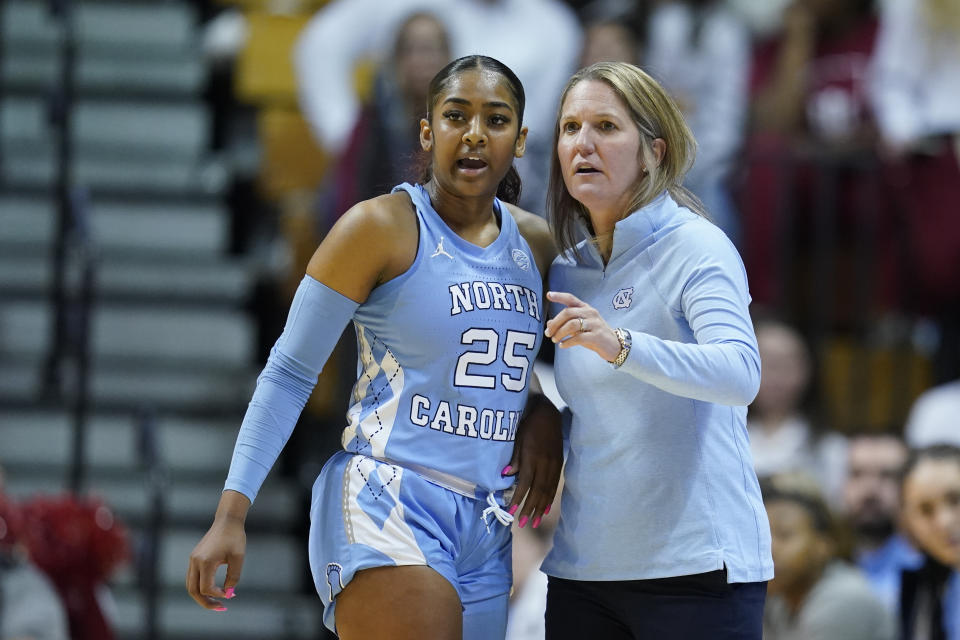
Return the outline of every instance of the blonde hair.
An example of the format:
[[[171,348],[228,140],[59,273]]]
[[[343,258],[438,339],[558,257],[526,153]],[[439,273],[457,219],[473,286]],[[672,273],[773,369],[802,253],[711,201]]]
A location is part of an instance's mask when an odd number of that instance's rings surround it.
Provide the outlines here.
[[[621,99],[640,135],[640,159],[648,172],[638,175],[628,207],[621,214],[620,219],[650,203],[664,191],[668,191],[677,203],[707,218],[702,202],[682,186],[683,177],[694,162],[697,144],[676,103],[656,80],[636,66],[622,62],[599,62],[580,70],[571,77],[561,95],[554,132],[554,150],[559,140],[561,113],[568,93],[578,83],[589,80],[602,82],[608,85]],[[547,209],[557,243],[561,250],[573,249],[579,259],[575,246],[579,223],[584,223],[592,236],[594,232],[586,208],[569,193],[564,182],[558,156],[554,151],[551,165],[547,202]],[[658,137],[664,141],[665,149],[661,162],[657,165],[653,142]]]

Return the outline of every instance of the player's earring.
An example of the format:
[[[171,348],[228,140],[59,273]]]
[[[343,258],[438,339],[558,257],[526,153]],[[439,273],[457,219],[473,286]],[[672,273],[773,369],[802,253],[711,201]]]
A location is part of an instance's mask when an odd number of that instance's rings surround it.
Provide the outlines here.
[[[647,167],[643,167],[642,169],[642,173],[644,174],[648,174],[649,172]]]

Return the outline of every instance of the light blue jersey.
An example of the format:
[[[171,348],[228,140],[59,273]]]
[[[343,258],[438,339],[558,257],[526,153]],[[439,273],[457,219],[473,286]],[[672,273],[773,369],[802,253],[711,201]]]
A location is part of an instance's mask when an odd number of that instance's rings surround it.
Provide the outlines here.
[[[485,249],[467,242],[450,229],[433,208],[423,186],[404,184],[393,189],[406,191],[414,202],[419,224],[419,244],[415,261],[405,273],[374,289],[354,315],[358,349],[358,374],[341,443],[347,451],[405,467],[466,496],[477,497],[509,487],[514,479],[500,475],[511,457],[517,426],[525,404],[529,380],[542,335],[542,280],[531,250],[504,204],[494,200],[502,224],[498,238]]]
[[[403,184],[415,207],[420,232],[416,257],[407,272],[374,289],[361,305],[308,275],[300,282],[284,329],[263,369],[240,430],[225,488],[240,492],[253,502],[266,475],[285,444],[345,323],[354,319],[358,343],[358,375],[343,437],[344,450],[330,458],[313,485],[309,542],[310,563],[316,589],[325,606],[324,623],[336,630],[336,598],[358,572],[375,567],[422,565],[433,568],[453,585],[463,606],[463,640],[504,637],[511,580],[511,516],[503,509],[513,478],[500,475],[510,458],[542,329],[542,280],[529,247],[505,205],[493,201],[501,225],[497,239],[484,249],[464,241],[441,220],[422,187]]]
[[[560,519],[543,572],[559,578],[594,581],[654,579],[704,573],[726,568],[728,582],[759,582],[773,578],[769,525],[752,461],[745,424],[746,406],[754,399],[760,378],[760,362],[750,315],[746,274],[735,248],[718,228],[677,203],[666,193],[615,224],[611,255],[605,266],[592,243],[580,244],[583,259],[578,263],[569,252],[554,261],[549,278],[552,290],[570,292],[599,311],[610,327],[622,327],[632,334],[632,347],[623,365],[617,369],[586,348],[558,349],[555,360],[558,390],[572,410]]]

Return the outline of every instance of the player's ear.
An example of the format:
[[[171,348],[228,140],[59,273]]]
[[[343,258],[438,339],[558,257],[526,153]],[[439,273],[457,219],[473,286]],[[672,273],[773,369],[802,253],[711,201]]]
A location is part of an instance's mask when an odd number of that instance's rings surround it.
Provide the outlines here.
[[[528,128],[525,126],[523,126],[520,131],[516,140],[514,153],[515,157],[519,158],[523,156],[525,152],[525,145],[528,132]]]
[[[426,119],[420,119],[420,132],[419,136],[422,149],[427,152],[430,152],[432,148],[432,130],[429,123]]]

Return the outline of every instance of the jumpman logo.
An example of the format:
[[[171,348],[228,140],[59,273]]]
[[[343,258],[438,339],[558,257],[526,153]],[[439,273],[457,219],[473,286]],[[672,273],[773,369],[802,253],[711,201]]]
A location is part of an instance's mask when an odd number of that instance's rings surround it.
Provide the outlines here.
[[[444,238],[441,237],[438,244],[435,252],[430,256],[431,258],[436,257],[439,255],[443,255],[453,260],[454,258],[453,256],[444,250],[443,245]]]

